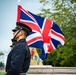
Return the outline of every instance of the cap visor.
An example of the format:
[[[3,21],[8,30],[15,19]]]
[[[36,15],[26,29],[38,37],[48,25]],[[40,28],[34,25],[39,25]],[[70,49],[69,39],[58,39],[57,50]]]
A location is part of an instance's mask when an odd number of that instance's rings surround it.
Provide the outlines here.
[[[18,30],[16,29],[11,30],[14,32]]]

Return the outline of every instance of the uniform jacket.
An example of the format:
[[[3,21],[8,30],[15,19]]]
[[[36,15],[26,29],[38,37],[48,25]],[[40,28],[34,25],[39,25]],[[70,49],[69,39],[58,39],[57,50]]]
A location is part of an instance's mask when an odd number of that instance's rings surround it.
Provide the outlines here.
[[[19,75],[21,73],[26,73],[28,71],[30,64],[30,57],[31,59],[30,51],[26,43],[25,39],[22,39],[18,41],[15,46],[10,52],[8,55],[6,66],[6,74],[4,75]]]

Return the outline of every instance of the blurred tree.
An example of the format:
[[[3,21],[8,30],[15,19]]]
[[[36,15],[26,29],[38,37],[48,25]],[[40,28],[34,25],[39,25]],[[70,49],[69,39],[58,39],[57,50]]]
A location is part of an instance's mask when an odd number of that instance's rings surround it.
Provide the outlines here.
[[[49,65],[58,66],[76,66],[76,58],[75,60],[76,56],[76,0],[40,0],[40,3],[44,4],[43,5],[42,10],[41,8],[41,13],[38,14],[38,15],[43,17],[47,17],[52,20],[56,22],[62,30],[64,34],[66,41],[65,40],[65,45],[63,47],[59,46],[56,51],[54,50],[49,53],[51,54],[49,54],[47,59],[45,61],[44,59],[44,63],[43,61],[44,65],[48,65],[49,63]]]
[[[4,55],[4,53],[2,52],[0,52],[0,55]]]
[[[0,62],[0,67],[4,67],[4,63],[2,62]]]

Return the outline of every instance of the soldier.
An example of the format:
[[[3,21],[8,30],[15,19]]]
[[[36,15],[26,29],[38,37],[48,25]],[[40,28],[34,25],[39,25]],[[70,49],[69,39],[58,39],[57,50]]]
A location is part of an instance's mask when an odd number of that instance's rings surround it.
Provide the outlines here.
[[[6,66],[6,74],[4,75],[20,75],[20,73],[26,73],[28,71],[30,64],[30,60],[31,56],[30,51],[26,43],[26,37],[28,36],[29,32],[33,31],[31,29],[31,28],[24,24],[19,22],[16,22],[16,26],[17,25],[15,29],[12,30],[13,32],[14,37],[13,40],[18,42],[16,44],[15,46],[10,52],[8,55]]]

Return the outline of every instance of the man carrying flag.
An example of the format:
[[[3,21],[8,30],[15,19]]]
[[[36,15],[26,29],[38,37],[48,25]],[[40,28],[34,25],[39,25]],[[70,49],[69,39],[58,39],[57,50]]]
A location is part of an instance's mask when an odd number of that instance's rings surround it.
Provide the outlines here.
[[[14,36],[13,40],[16,40],[17,42],[15,46],[11,51],[8,56],[6,68],[6,73],[7,71],[6,75],[18,75],[22,72],[25,72],[26,73],[29,67],[30,61],[30,53],[27,45],[28,43],[29,47],[41,48],[42,52],[40,56],[41,60],[44,60],[46,57],[49,52],[50,54],[50,51],[56,49],[59,44],[61,45],[65,45],[64,44],[65,39],[63,34],[62,32],[56,23],[51,20],[49,20],[49,19],[38,16],[28,11],[23,9],[22,6],[18,5],[17,24],[16,22],[17,27],[13,30],[14,34]],[[30,35],[29,33],[30,31]],[[28,38],[27,36],[28,34]]]

